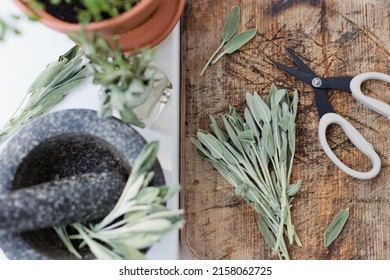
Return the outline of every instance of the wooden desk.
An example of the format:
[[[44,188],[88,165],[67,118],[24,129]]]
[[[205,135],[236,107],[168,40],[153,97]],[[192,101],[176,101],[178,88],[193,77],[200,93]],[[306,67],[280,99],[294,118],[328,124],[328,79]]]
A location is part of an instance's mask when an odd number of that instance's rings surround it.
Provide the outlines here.
[[[211,165],[197,156],[190,140],[199,128],[209,130],[209,114],[226,113],[229,104],[241,110],[246,106],[244,98],[246,91],[257,91],[265,96],[272,82],[281,88],[298,88],[300,97],[297,125],[297,151],[292,180],[303,179],[303,185],[293,202],[293,220],[303,245],[302,249],[295,246],[290,247],[290,256],[294,259],[390,259],[390,121],[364,106],[347,93],[339,91],[328,91],[329,98],[336,111],[352,123],[374,147],[382,160],[382,170],[377,178],[366,181],[358,180],[348,176],[335,166],[324,153],[319,143],[317,133],[319,121],[314,103],[314,95],[311,88],[273,66],[271,59],[292,65],[284,47],[290,47],[307,60],[308,64],[321,76],[352,75],[370,71],[390,73],[390,2],[386,0],[316,0],[308,1],[244,0],[238,1],[189,0],[181,22],[181,82],[181,182],[183,189],[181,196],[181,206],[185,209],[187,222],[181,236],[182,243],[195,258],[206,259],[268,259],[275,258],[261,236],[256,224],[255,212],[233,193],[233,189]],[[220,38],[226,14],[235,4],[241,7],[241,30],[257,27],[258,35],[238,52],[226,56],[208,69],[203,77],[199,77],[199,73],[206,61],[220,43]],[[363,170],[369,167],[366,158],[354,149],[339,127],[332,127],[329,132],[330,145],[337,155],[352,168]],[[342,208],[350,207],[350,217],[339,238],[328,248],[323,247],[323,234],[335,214]],[[367,95],[390,102],[390,86],[380,82],[370,82],[365,87]]]

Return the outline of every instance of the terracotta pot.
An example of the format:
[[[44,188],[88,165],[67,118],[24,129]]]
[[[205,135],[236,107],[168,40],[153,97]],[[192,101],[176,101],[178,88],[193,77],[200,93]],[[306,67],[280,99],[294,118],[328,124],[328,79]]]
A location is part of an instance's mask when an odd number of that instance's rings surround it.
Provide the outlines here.
[[[142,0],[129,10],[116,17],[88,24],[86,30],[90,32],[95,32],[106,37],[118,34],[120,34],[119,45],[125,52],[130,50],[147,46],[153,47],[159,43],[168,36],[175,26],[179,19],[184,9],[185,0]],[[33,10],[26,4],[26,0],[14,0],[18,7],[22,9],[26,14],[40,17],[41,23],[57,31],[67,33],[76,33],[81,31],[81,24],[65,22],[49,14],[43,10]]]
[[[162,0],[141,0],[140,2],[129,10],[116,17],[88,24],[87,31],[94,31],[100,34],[116,34],[137,27],[146,21],[156,9]],[[81,31],[81,25],[77,23],[70,23],[59,19],[41,9],[34,10],[29,7],[26,0],[15,0],[16,4],[29,15],[34,15],[39,17],[41,23],[55,30],[66,33],[73,33]]]

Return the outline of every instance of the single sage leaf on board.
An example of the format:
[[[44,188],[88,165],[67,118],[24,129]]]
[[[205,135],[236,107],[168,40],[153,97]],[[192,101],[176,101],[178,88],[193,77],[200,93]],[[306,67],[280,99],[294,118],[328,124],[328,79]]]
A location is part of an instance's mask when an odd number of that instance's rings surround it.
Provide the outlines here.
[[[325,247],[327,247],[333,243],[333,242],[338,236],[342,230],[349,216],[349,208],[345,208],[347,209],[342,209],[334,218],[326,231],[324,235],[324,243]]]
[[[240,18],[240,9],[237,5],[236,7],[232,8],[227,17],[224,26],[222,33],[222,38],[223,42],[226,42],[232,38],[232,37],[236,32],[239,26]]]

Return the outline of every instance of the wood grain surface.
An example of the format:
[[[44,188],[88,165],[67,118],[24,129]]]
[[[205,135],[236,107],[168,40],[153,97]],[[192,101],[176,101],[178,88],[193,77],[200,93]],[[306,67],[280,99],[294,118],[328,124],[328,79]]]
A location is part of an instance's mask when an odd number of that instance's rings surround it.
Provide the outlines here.
[[[289,248],[291,259],[390,259],[390,121],[359,103],[348,92],[328,91],[328,95],[336,112],[352,123],[374,147],[383,162],[379,176],[371,180],[359,180],[348,176],[335,166],[324,153],[319,143],[317,132],[319,120],[314,103],[314,94],[311,88],[273,66],[271,59],[293,66],[283,47],[291,47],[321,76],[355,75],[363,72],[376,71],[390,74],[390,1],[384,0],[223,0],[189,0],[181,21],[181,85],[181,160],[180,181],[183,187],[181,195],[181,207],[185,209],[186,226],[181,233],[181,242],[195,259],[275,259],[258,231],[255,212],[233,193],[233,189],[211,165],[197,156],[190,140],[200,128],[209,130],[209,114],[215,116],[219,113],[226,113],[230,104],[242,112],[245,107],[245,92],[257,91],[264,96],[273,82],[280,88],[298,89],[300,98],[297,122],[297,151],[292,180],[302,179],[303,185],[293,202],[293,221],[303,244],[302,249],[294,245]],[[202,78],[198,75],[206,61],[220,43],[220,36],[226,14],[235,5],[241,6],[241,30],[257,27],[259,33],[250,43],[234,54],[226,56],[208,69]],[[355,149],[338,126],[329,128],[328,134],[330,146],[337,155],[352,168],[366,171],[370,166],[368,159]],[[327,249],[323,244],[323,235],[332,218],[340,209],[350,207],[350,216],[344,229],[338,239]],[[368,95],[390,103],[390,86],[382,82],[377,81],[364,83],[364,91]]]

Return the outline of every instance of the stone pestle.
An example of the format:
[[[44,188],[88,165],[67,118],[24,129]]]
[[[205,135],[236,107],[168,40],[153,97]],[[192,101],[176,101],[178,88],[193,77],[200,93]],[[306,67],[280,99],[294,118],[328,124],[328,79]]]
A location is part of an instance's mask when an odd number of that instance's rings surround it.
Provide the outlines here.
[[[4,194],[0,194],[0,230],[5,230],[11,232],[20,232],[41,229],[56,226],[66,225],[77,222],[87,222],[102,218],[113,208],[119,197],[124,187],[126,178],[122,175],[112,172],[103,172],[101,173],[90,173],[74,176],[40,184],[16,190]]]

